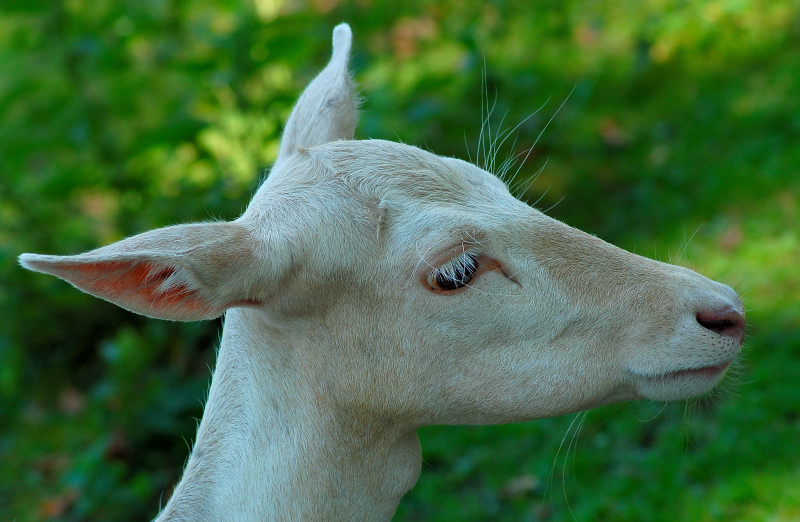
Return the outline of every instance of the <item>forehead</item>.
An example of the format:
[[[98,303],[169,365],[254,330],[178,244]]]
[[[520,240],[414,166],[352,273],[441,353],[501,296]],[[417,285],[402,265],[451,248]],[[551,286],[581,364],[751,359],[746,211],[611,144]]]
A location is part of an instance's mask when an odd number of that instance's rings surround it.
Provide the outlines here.
[[[523,203],[515,199],[497,177],[461,160],[441,157],[414,147],[387,141],[369,140],[365,141],[339,141],[308,149],[302,149],[275,167],[258,191],[243,218],[258,229],[273,230],[276,223],[294,250],[293,259],[302,259],[307,270],[317,270],[324,273],[346,270],[372,281],[375,267],[382,267],[398,277],[408,277],[408,270],[418,270],[443,262],[445,257],[467,243],[490,246],[503,243]]]
[[[381,140],[333,142],[312,150],[311,154],[318,154],[330,173],[341,178],[349,185],[358,187],[360,192],[364,192],[376,199],[387,200],[397,204],[405,201],[412,205],[430,203],[448,205],[474,205],[480,200],[509,196],[507,188],[497,177],[469,163],[453,158],[444,158],[412,146]]]
[[[304,229],[316,229],[316,224],[322,224],[329,235],[355,227],[365,232],[356,236],[339,238],[342,245],[365,234],[373,238],[390,236],[404,244],[408,240],[436,243],[480,236],[481,232],[499,228],[517,201],[497,177],[469,163],[454,158],[444,158],[412,146],[381,140],[349,140],[328,143],[314,148],[300,150],[274,169],[253,199],[245,215],[259,221],[266,216],[287,218]]]
[[[366,207],[379,207],[379,213],[385,217],[383,231],[392,239],[392,243],[416,260],[452,245],[483,242],[488,236],[508,223],[507,216],[519,203],[497,177],[469,163],[453,158],[444,158],[412,146],[379,140],[333,142],[309,152],[321,155],[327,171],[344,181],[343,185],[356,187],[357,197],[367,197]]]

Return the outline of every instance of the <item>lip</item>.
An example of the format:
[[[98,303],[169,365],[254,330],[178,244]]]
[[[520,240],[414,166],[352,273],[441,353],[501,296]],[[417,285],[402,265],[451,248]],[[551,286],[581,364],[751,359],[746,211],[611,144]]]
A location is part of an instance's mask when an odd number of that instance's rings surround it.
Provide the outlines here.
[[[728,361],[716,365],[698,368],[679,370],[667,373],[662,376],[654,377],[650,377],[651,380],[678,379],[696,377],[709,379],[717,377],[723,373],[730,365],[732,361]]]
[[[661,374],[634,374],[635,389],[639,397],[662,401],[680,400],[702,395],[708,392],[720,381],[731,364],[732,359],[721,363],[700,367],[675,370]]]

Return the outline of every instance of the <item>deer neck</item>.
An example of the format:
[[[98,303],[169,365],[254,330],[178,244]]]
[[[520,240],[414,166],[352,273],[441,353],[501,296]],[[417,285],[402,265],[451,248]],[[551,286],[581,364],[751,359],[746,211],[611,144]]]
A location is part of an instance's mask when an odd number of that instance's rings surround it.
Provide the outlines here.
[[[363,422],[363,412],[335,412],[325,406],[304,374],[301,363],[289,340],[278,335],[263,336],[266,326],[256,310],[233,309],[228,312],[209,396],[193,450],[181,480],[159,519],[282,519],[369,520],[390,519],[403,495],[413,486],[419,474],[420,462],[419,442],[414,428]]]

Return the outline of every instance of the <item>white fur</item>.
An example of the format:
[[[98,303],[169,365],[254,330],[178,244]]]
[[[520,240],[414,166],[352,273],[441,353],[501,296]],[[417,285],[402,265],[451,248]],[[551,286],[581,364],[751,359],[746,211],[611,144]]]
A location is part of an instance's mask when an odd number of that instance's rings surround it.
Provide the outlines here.
[[[288,122],[277,163],[243,215],[233,222],[190,225],[155,230],[79,256],[21,255],[21,263],[28,268],[57,275],[93,294],[149,316],[193,321],[226,313],[222,341],[206,408],[184,476],[159,518],[163,520],[366,520],[389,519],[419,474],[420,458],[416,428],[429,424],[481,424],[531,420],[635,398],[676,399],[708,392],[723,372],[675,372],[724,364],[735,358],[741,346],[741,303],[733,290],[691,271],[633,255],[550,218],[514,199],[500,179],[466,162],[438,156],[410,146],[378,140],[351,141],[357,116],[346,65],[352,38],[348,25],[335,28],[333,58],[300,98]],[[431,286],[430,275],[466,251],[477,255],[480,267],[468,285],[451,293]],[[727,318],[736,328],[716,331],[699,323],[698,314]]]

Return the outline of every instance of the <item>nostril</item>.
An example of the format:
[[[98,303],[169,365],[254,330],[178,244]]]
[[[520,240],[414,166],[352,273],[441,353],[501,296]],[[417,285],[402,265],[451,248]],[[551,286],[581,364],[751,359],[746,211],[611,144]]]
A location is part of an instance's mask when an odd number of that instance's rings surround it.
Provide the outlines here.
[[[743,340],[745,328],[745,321],[743,313],[733,308],[729,307],[721,310],[711,311],[701,311],[697,313],[696,318],[698,323],[705,328],[721,335],[737,339],[741,342]]]

